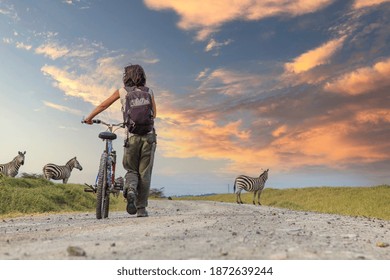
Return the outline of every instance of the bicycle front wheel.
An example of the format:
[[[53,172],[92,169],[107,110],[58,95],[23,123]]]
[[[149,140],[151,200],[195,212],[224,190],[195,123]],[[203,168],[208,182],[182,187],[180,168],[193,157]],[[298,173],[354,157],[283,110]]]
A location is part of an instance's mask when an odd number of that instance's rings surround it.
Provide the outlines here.
[[[108,165],[107,163],[108,157],[106,152],[104,152],[101,157],[98,178],[97,189],[97,193],[96,214],[96,218],[98,219],[107,218],[108,216],[109,210],[109,206],[110,194],[108,188],[109,187],[107,183]]]

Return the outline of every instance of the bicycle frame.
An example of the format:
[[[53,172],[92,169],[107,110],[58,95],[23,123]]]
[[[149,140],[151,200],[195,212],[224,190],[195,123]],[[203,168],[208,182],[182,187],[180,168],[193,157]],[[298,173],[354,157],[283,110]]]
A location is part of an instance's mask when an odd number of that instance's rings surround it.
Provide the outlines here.
[[[102,140],[106,142],[105,149],[103,152],[107,155],[107,172],[108,170],[107,182],[109,186],[113,187],[113,186],[115,182],[115,177],[116,157],[116,152],[113,148],[112,140],[106,139]],[[95,182],[95,185],[97,185],[99,177],[99,174],[97,174]]]
[[[99,133],[99,137],[105,141],[105,149],[101,156],[99,170],[94,186],[86,184],[89,187],[83,190],[89,192],[93,192],[97,194],[96,201],[97,201],[96,210],[96,215],[97,219],[106,218],[108,217],[109,210],[109,206],[110,194],[112,193],[117,196],[123,189],[123,182],[117,183],[115,179],[116,155],[116,151],[114,150],[112,141],[117,138],[116,137],[115,131],[120,128],[125,126],[123,123],[115,124],[109,124],[104,122],[100,120],[93,120],[93,123],[100,124],[107,126],[107,131]],[[113,128],[118,127],[115,129]]]

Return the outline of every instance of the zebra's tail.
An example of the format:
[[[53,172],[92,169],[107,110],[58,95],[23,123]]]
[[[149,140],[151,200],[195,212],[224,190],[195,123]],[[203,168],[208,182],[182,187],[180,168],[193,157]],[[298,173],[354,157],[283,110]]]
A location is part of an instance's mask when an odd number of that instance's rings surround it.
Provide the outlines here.
[[[233,188],[233,191],[235,194],[236,190],[236,180],[235,180]]]

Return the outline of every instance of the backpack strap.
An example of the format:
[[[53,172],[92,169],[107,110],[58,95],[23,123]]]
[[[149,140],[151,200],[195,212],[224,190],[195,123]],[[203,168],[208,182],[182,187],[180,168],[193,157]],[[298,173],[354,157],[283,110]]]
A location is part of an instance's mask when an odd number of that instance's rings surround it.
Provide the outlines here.
[[[149,88],[145,86],[141,86],[137,87],[138,86],[134,86],[130,87],[124,87],[127,92],[136,91],[136,89],[150,93],[150,92]]]

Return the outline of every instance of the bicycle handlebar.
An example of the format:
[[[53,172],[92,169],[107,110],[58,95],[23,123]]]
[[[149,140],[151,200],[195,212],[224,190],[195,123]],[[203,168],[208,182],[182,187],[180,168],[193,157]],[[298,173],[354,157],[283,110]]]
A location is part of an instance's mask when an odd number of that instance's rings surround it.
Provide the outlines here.
[[[101,120],[97,119],[93,119],[92,122],[97,124],[101,123]],[[83,118],[81,121],[82,124],[85,124],[86,122]]]
[[[107,123],[99,119],[94,119],[91,121],[95,124],[101,124],[105,125],[109,127],[114,127],[116,126],[124,128],[122,127],[124,127],[124,123],[112,124]],[[82,120],[81,123],[84,123],[82,124],[86,123],[85,120]]]

